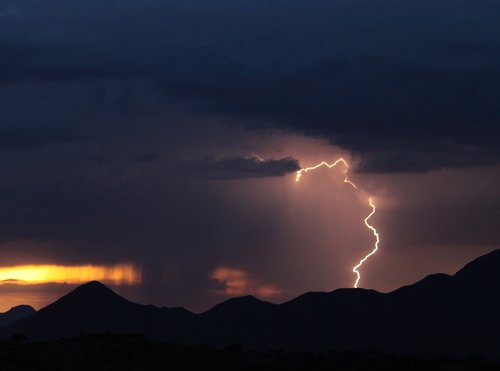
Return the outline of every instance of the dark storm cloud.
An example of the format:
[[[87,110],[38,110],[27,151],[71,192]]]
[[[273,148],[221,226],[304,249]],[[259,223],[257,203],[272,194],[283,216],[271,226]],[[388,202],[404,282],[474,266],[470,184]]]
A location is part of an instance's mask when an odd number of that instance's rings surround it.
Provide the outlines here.
[[[424,143],[424,147],[416,144],[405,149],[396,150],[397,146],[392,149],[374,151],[370,151],[362,160],[357,170],[361,172],[382,173],[391,173],[408,172],[412,173],[423,172],[434,170],[438,170],[444,166],[455,168],[477,167],[494,165],[500,163],[500,153],[496,148],[492,147],[476,145],[466,145],[455,143],[442,143],[440,144],[436,143]],[[401,138],[401,143],[409,142]]]
[[[0,48],[2,52],[0,79],[5,82],[129,79],[140,78],[151,85],[141,93],[172,102],[180,109],[248,120],[252,129],[273,126],[329,138],[332,142],[370,158],[362,169],[368,171],[421,171],[447,166],[469,166],[498,163],[500,69],[499,26],[495,15],[500,11],[499,3],[490,0],[468,1],[367,1],[293,2],[280,0],[247,2],[220,0],[204,4],[198,1],[90,2],[60,5],[57,1],[44,2],[43,8],[35,1],[13,1],[4,7]],[[432,161],[411,155],[425,142],[432,151],[444,142],[453,141],[452,156],[441,155],[442,149],[438,148]],[[399,166],[400,158],[409,158],[409,162]]]
[[[46,128],[20,127],[11,127],[0,126],[0,148],[23,148],[38,147],[50,144],[78,142],[85,139],[79,133],[72,129],[56,128],[44,127]]]
[[[123,79],[147,74],[143,67],[129,65],[124,61],[118,65],[112,60],[101,59],[90,51],[84,51],[75,46],[56,46],[28,45],[11,40],[0,40],[0,53],[3,57],[0,61],[0,85],[24,82],[62,82],[76,80],[96,80]]]
[[[297,160],[289,157],[276,160],[263,160],[256,157],[233,157],[231,158],[213,159],[207,158],[182,164],[182,169],[198,177],[213,179],[233,179],[256,178],[280,176],[297,171],[300,167]]]
[[[160,156],[158,153],[144,152],[146,153],[141,153],[133,155],[132,158],[134,160],[139,162],[150,163],[154,162],[158,160]]]

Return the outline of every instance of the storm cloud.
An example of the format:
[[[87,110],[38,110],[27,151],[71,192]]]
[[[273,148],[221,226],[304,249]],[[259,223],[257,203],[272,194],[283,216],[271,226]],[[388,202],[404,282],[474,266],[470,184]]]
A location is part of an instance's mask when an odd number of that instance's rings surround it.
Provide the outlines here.
[[[2,84],[86,82],[96,84],[80,104],[85,106],[103,80],[106,91],[121,81],[141,80],[142,94],[176,105],[177,109],[235,118],[252,128],[277,127],[328,138],[331,142],[369,158],[362,168],[368,171],[423,171],[448,166],[472,166],[498,163],[499,90],[500,60],[497,14],[500,6],[494,1],[429,1],[414,3],[408,1],[292,2],[280,0],[247,2],[220,0],[206,4],[196,1],[95,2],[62,5],[56,1],[44,2],[43,8],[35,1],[9,1],[3,7],[0,44],[2,72],[0,78]],[[427,152],[436,154],[432,162],[412,154],[424,145]],[[134,115],[143,109],[135,97],[130,97],[135,103],[132,108]],[[453,156],[442,155],[443,148],[452,148]],[[408,159],[407,166],[398,163],[401,157]],[[115,109],[119,111],[127,103],[123,100]]]
[[[193,161],[181,165],[182,168],[193,175],[211,179],[230,179],[253,178],[280,176],[298,171],[300,167],[297,160],[290,157],[276,160],[265,160],[256,156],[254,157],[240,157],[224,158],[215,160],[211,158],[207,158]]]

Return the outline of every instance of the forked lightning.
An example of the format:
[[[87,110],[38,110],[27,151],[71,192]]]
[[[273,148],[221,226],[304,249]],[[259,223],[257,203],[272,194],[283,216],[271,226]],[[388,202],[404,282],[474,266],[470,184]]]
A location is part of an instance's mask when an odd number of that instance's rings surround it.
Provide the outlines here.
[[[359,261],[357,265],[352,268],[352,272],[357,276],[354,283],[354,288],[358,288],[358,285],[361,278],[361,275],[359,270],[368,259],[377,252],[379,248],[380,238],[376,228],[369,223],[370,218],[376,213],[376,207],[371,196],[368,199],[368,204],[371,208],[371,212],[364,220],[365,225],[373,234],[375,241],[373,249]],[[344,165],[344,176],[345,174],[344,182],[363,194],[363,191],[359,191],[357,185],[350,180],[348,176],[349,166],[348,162],[344,158],[340,158],[331,164],[324,161],[312,167],[301,168],[296,174],[296,180],[298,183],[304,174],[322,167],[326,167],[330,169],[340,164]]]

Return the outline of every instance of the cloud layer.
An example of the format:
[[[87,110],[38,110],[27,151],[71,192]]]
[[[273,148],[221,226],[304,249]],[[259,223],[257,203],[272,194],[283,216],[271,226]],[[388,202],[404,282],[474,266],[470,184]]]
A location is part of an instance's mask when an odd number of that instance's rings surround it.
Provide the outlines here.
[[[256,178],[280,176],[298,171],[300,167],[297,160],[289,157],[276,160],[273,159],[265,160],[257,156],[253,157],[235,157],[218,159],[206,158],[199,160],[195,160],[181,165],[181,168],[194,175],[210,179],[231,179]]]
[[[165,111],[154,103],[175,105],[177,110],[236,118],[252,128],[273,126],[326,137],[334,143],[366,156],[362,168],[367,171],[412,172],[439,168],[499,164],[500,157],[496,143],[500,113],[498,105],[500,86],[497,15],[500,5],[492,1],[426,1],[417,3],[388,1],[323,2],[254,1],[250,3],[221,0],[203,4],[197,1],[149,1],[139,3],[135,1],[88,2],[61,6],[58,1],[46,1],[42,9],[35,1],[18,1],[4,5],[0,49],[2,55],[0,85],[17,91],[19,84],[58,85],[72,101],[80,100],[58,118],[51,116],[47,124],[40,124],[42,115],[58,99],[56,95],[29,109],[39,114],[32,124],[37,127],[39,140],[61,140],[65,135],[53,126],[73,126],[90,113],[143,115],[145,110]],[[12,124],[23,116],[19,111],[30,105],[29,90],[15,93],[19,108],[11,107],[4,125]],[[5,142],[16,143],[17,134]]]

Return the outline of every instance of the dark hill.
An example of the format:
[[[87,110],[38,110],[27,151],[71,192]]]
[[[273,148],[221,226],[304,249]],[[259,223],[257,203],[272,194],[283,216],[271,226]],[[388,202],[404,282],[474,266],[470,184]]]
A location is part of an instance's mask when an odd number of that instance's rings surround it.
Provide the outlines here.
[[[161,336],[167,339],[172,338],[177,340],[181,334],[175,333],[174,328],[186,325],[184,322],[190,319],[194,315],[183,309],[158,308],[154,306],[136,304],[125,299],[115,293],[100,282],[93,281],[79,287],[48,306],[40,310],[34,315],[5,328],[5,332],[9,335],[16,333],[24,333],[31,340],[55,339],[85,333],[101,333],[108,332],[120,334],[148,334],[155,337]]]
[[[4,335],[23,332],[30,339],[50,339],[83,333],[109,332],[116,333],[142,333],[151,338],[191,344],[206,344],[216,346],[237,343],[248,349],[272,349],[358,351],[376,349],[399,353],[466,356],[481,355],[500,356],[500,249],[468,264],[453,276],[436,274],[387,294],[361,289],[342,289],[327,293],[307,293],[280,305],[261,301],[252,296],[230,299],[199,315],[180,309],[171,309],[135,304],[117,295],[100,283],[94,282],[81,286],[61,299],[27,318],[4,328]]]
[[[245,297],[233,298],[217,305],[210,310],[198,316],[197,321],[197,330],[193,342],[201,344],[209,344],[219,346],[235,343],[246,344],[257,344],[265,335],[266,329],[270,327],[275,316],[275,311],[278,306],[258,299],[252,296],[243,296]]]
[[[488,287],[497,288],[500,284],[500,248],[476,259],[466,265],[455,274],[456,279],[467,285],[488,286]]]
[[[0,327],[2,327],[21,319],[22,319],[31,315],[35,312],[34,308],[28,305],[21,305],[12,308],[8,311],[4,313],[0,313]]]

